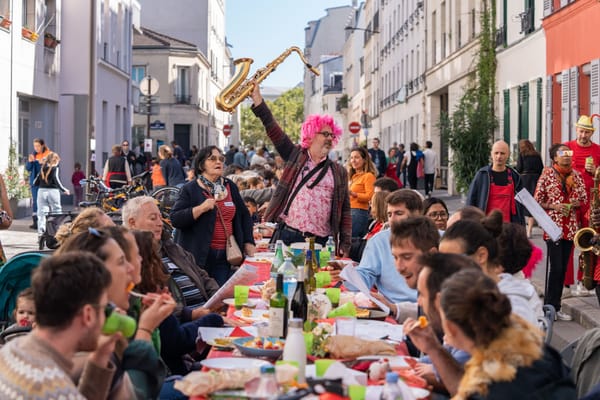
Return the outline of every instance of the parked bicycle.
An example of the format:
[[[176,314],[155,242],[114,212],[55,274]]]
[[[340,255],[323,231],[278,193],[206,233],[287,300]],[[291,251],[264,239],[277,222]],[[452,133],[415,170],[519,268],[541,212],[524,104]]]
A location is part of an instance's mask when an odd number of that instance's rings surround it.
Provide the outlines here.
[[[146,171],[133,177],[131,185],[127,185],[116,189],[112,189],[106,185],[102,179],[94,176],[81,180],[82,186],[87,185],[87,196],[94,200],[83,201],[79,203],[79,207],[91,207],[95,206],[100,208],[107,213],[118,212],[126,201],[130,198],[149,194],[148,193],[144,184],[144,180],[150,172]]]

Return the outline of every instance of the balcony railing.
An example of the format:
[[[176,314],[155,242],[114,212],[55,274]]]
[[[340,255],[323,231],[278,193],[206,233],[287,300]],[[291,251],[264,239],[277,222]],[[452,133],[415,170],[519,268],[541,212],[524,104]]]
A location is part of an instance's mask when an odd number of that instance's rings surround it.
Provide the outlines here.
[[[191,95],[183,94],[184,95],[177,94],[173,97],[175,97],[175,104],[191,104]]]

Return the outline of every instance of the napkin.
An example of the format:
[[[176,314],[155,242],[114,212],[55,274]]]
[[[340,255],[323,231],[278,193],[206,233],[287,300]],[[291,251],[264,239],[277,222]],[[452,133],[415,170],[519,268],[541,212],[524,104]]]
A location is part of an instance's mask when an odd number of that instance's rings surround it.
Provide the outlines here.
[[[235,327],[231,332],[229,335],[231,337],[248,337],[253,336],[243,329],[239,327]]]
[[[352,302],[348,302],[334,309],[328,313],[328,318],[341,317],[343,316],[354,317],[356,316],[356,308]]]

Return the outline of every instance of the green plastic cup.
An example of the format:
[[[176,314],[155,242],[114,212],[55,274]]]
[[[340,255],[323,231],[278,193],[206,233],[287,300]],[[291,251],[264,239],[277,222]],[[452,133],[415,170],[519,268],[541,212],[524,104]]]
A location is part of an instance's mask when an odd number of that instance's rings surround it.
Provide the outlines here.
[[[355,317],[356,315],[356,308],[352,302],[348,302],[334,309],[328,314],[328,318],[343,317]]]
[[[329,272],[330,271],[320,271],[315,274],[316,284],[317,288],[322,288],[331,284],[331,276]]]
[[[327,359],[319,359],[314,362],[315,366],[316,376],[319,377],[323,377],[325,373],[330,366],[332,364],[336,361],[335,360]]]
[[[313,333],[311,332],[305,332],[303,333],[307,352],[307,354],[312,354],[313,344]]]
[[[323,249],[320,251],[319,258],[320,264],[321,268],[322,268],[327,265],[327,264],[330,260],[330,255],[331,253],[325,249]]]
[[[242,306],[247,303],[248,299],[249,290],[249,286],[241,285],[235,285],[234,290],[234,303],[236,307],[238,307]]]
[[[338,307],[340,299],[340,295],[341,291],[340,288],[328,288],[324,291],[331,302],[333,307]]]
[[[348,388],[348,394],[350,399],[353,400],[365,400],[366,396],[366,386],[358,385],[349,385]]]
[[[105,322],[102,328],[102,333],[107,335],[111,335],[117,332],[121,332],[124,337],[128,338],[132,337],[136,330],[136,320],[131,317],[127,315],[118,313],[113,311],[110,316],[105,319]]]

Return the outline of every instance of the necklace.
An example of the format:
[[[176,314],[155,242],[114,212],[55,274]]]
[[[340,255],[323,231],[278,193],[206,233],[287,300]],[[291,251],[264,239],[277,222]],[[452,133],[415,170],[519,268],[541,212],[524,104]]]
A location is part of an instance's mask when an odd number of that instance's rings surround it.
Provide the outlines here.
[[[212,182],[202,175],[199,175],[198,180],[208,188],[210,192],[217,201],[220,201],[226,198],[228,194],[227,188],[225,187],[224,182],[222,177],[220,177],[214,182]]]

